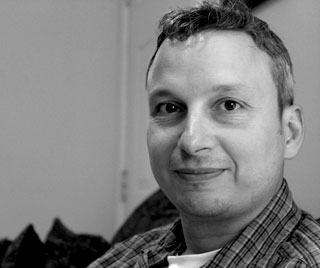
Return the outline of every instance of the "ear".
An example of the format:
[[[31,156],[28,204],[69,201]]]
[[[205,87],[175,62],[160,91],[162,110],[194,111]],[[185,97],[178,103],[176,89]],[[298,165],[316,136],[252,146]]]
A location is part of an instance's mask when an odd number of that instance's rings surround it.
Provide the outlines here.
[[[282,116],[283,130],[285,142],[285,150],[284,155],[285,159],[291,159],[295,157],[299,151],[303,141],[304,137],[304,121],[301,107],[297,105],[292,105],[285,108]]]

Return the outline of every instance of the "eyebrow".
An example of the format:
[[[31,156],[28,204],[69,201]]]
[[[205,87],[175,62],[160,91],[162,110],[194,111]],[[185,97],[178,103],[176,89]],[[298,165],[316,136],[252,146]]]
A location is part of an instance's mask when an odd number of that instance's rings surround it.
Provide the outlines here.
[[[212,92],[216,92],[217,94],[241,91],[245,93],[251,88],[247,85],[244,85],[239,83],[235,83],[233,84],[222,84],[215,86],[212,87]],[[178,94],[174,91],[176,90],[171,90],[164,88],[159,88],[161,89],[156,89],[152,90],[149,96],[149,99],[153,99],[157,97],[163,97],[172,96],[177,97]]]
[[[177,95],[171,90],[167,89],[155,89],[154,91],[153,89],[149,96],[149,100],[150,99],[157,97],[163,97],[175,95],[173,96]]]

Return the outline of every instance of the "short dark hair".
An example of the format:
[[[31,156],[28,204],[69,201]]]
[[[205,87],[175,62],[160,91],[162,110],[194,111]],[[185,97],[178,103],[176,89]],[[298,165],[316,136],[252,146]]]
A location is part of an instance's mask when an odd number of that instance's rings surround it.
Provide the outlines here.
[[[204,31],[213,30],[231,30],[240,31],[246,33],[251,37],[258,48],[268,54],[272,61],[271,71],[274,82],[278,91],[278,103],[280,116],[284,108],[294,103],[294,83],[292,63],[288,52],[282,41],[269,27],[267,23],[254,16],[244,2],[240,0],[214,0],[212,1],[204,1],[201,5],[185,9],[178,8],[165,14],[161,19],[159,25],[160,34],[158,36],[156,49],[149,63],[146,76],[147,79],[149,72],[159,48],[166,39],[182,41],[186,40],[191,36]]]

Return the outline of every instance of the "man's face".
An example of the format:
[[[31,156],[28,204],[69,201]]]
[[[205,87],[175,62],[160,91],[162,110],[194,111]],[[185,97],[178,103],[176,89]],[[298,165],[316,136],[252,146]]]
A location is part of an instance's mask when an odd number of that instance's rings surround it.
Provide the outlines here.
[[[181,215],[202,216],[211,216],[225,218],[241,216],[245,217],[259,213],[267,204],[280,186],[283,174],[285,140],[282,134],[282,122],[279,117],[277,101],[277,91],[270,72],[271,59],[265,53],[259,50],[249,36],[243,33],[230,31],[200,33],[184,42],[166,40],[161,46],[150,71],[147,83],[150,111],[150,119],[147,138],[151,166],[156,179],[162,189],[180,211]]]

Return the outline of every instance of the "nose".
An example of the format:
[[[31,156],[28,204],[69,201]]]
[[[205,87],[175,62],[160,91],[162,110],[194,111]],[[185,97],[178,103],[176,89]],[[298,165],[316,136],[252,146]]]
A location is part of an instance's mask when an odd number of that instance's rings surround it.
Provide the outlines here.
[[[207,152],[211,150],[215,145],[216,141],[214,125],[208,117],[199,113],[191,114],[187,116],[184,122],[182,132],[178,141],[178,148],[182,151],[186,153],[191,156],[193,156]]]

